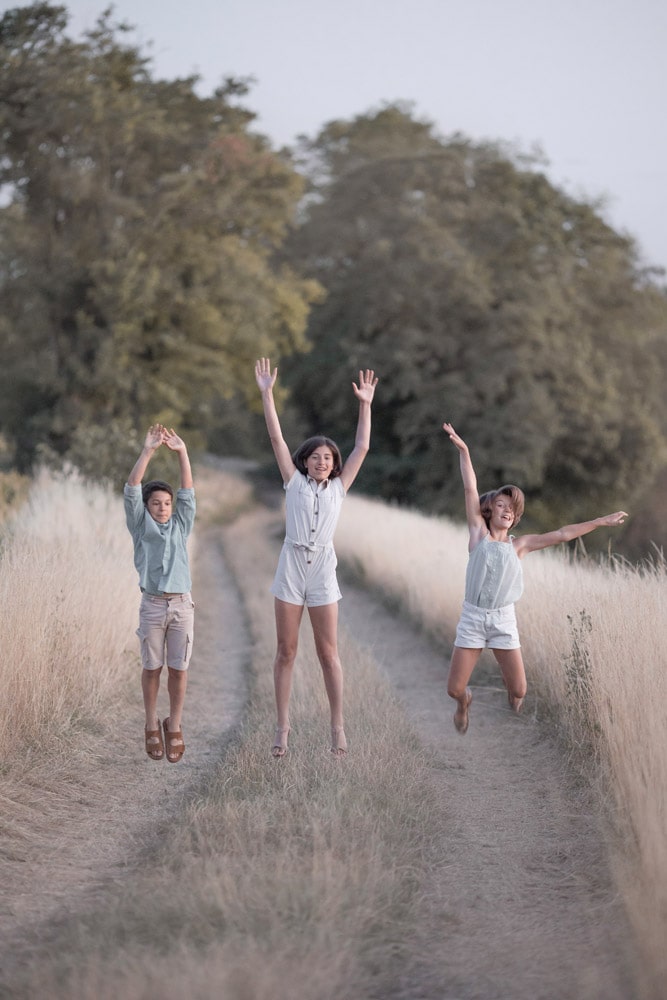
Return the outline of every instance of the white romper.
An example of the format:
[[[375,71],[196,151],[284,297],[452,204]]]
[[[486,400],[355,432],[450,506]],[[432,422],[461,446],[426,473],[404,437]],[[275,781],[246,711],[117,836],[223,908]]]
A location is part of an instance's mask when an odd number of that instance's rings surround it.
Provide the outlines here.
[[[339,477],[319,483],[295,469],[292,479],[284,486],[286,493],[286,533],[271,591],[274,596],[288,603],[314,607],[334,603],[341,599],[336,574],[337,560],[333,544],[333,539],[345,493],[343,485]]]
[[[464,648],[516,649],[520,647],[514,603],[520,598],[523,590],[523,579],[522,566],[513,545],[513,536],[506,542],[497,542],[487,533],[470,553],[466,575],[465,597],[461,616],[457,628],[455,645]]]

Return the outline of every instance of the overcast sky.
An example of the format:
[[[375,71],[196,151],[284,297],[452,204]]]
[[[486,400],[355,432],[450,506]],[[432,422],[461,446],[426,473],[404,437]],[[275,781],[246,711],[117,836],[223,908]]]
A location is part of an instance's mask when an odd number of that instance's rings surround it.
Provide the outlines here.
[[[416,114],[433,121],[442,136],[459,130],[471,138],[509,141],[528,151],[538,143],[549,162],[548,175],[553,182],[575,196],[606,199],[605,216],[615,228],[635,237],[646,262],[667,268],[667,132],[664,119],[667,99],[667,0],[183,0],[115,0],[115,13],[137,27],[134,40],[149,48],[157,75],[169,77],[199,73],[199,93],[209,93],[226,75],[253,76],[256,81],[244,104],[257,113],[256,128],[278,145],[290,144],[298,134],[314,135],[329,119],[350,117],[395,100],[413,101]],[[61,0],[71,13],[70,29],[75,35],[92,26],[107,0]],[[1,8],[28,5],[2,1]]]

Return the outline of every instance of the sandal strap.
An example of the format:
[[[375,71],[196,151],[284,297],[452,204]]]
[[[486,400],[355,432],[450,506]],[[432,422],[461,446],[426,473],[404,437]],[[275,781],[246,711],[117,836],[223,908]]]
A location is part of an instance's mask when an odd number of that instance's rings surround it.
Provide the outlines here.
[[[152,730],[145,729],[145,751],[152,759],[159,760],[164,756],[164,746],[162,738],[162,733],[160,729]]]
[[[168,720],[164,720],[163,725],[167,757],[170,762],[178,762],[182,757],[186,749],[182,731],[181,729],[172,732],[168,730]]]

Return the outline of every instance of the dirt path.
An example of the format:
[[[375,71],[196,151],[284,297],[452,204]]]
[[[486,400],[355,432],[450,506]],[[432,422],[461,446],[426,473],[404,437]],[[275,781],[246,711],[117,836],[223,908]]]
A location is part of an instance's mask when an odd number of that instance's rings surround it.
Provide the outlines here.
[[[398,693],[422,740],[432,753],[433,794],[445,799],[447,820],[441,832],[423,902],[423,915],[412,961],[395,993],[402,1000],[629,1000],[634,994],[625,976],[623,919],[608,882],[598,831],[584,794],[572,790],[556,746],[529,714],[519,719],[509,713],[502,690],[476,688],[469,733],[461,738],[451,724],[452,707],[444,691],[445,664],[442,652],[368,593],[345,582],[340,624],[369,648]],[[192,793],[224,751],[225,742],[241,718],[246,697],[243,669],[248,659],[248,637],[236,588],[225,566],[217,529],[211,528],[199,535],[195,573],[197,610],[196,667],[191,674],[184,730],[189,749],[179,767],[152,763],[136,745],[143,724],[138,693],[135,714],[119,728],[112,754],[101,740],[89,755],[69,801],[50,802],[24,858],[0,858],[3,898],[0,914],[0,968],[7,975],[41,946],[58,916],[73,912],[131,873],[141,850],[188,793]],[[72,835],[52,841],[53,824],[66,824]],[[221,719],[221,726],[212,732],[210,718]]]
[[[136,693],[129,716],[117,721],[112,741],[107,734],[92,738],[90,750],[76,759],[71,785],[60,781],[57,798],[50,791],[48,781],[34,787],[34,823],[23,849],[0,856],[1,903],[0,908],[0,996],[4,977],[11,983],[12,971],[25,965],[33,952],[42,949],[53,925],[108,891],[110,885],[130,875],[141,853],[154,840],[162,825],[178,813],[183,796],[191,794],[223,753],[226,742],[241,719],[246,697],[245,669],[249,656],[243,610],[233,581],[224,562],[217,530],[209,529],[199,533],[192,591],[196,596],[196,663],[190,673],[183,730],[188,750],[179,766],[153,762],[143,753],[143,716],[138,675]],[[163,718],[167,706],[166,688],[160,692],[159,713]],[[23,794],[20,808],[24,811],[29,793]]]
[[[509,711],[504,688],[475,687],[468,734],[460,736],[451,724],[454,705],[445,693],[446,664],[441,650],[366,592],[346,582],[341,613],[342,625],[363,641],[394,686],[420,737],[433,754],[432,777],[434,794],[444,798],[449,821],[439,842],[439,856],[425,891],[424,914],[413,967],[407,971],[400,1000],[606,1000],[628,1000],[634,995],[629,973],[624,917],[610,882],[598,826],[585,792],[573,789],[557,745],[530,714],[530,699],[526,714],[518,717]],[[432,956],[445,954],[444,962],[433,963]]]

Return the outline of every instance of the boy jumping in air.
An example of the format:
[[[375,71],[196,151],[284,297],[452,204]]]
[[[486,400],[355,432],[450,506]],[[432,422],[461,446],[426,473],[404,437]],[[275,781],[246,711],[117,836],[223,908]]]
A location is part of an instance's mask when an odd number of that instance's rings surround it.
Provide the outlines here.
[[[126,522],[134,543],[134,561],[142,594],[138,630],[142,663],[142,689],[145,711],[145,750],[153,760],[161,760],[166,753],[167,760],[173,763],[180,761],[185,751],[181,722],[193,641],[194,607],[191,596],[191,580],[187,547],[187,541],[193,526],[196,508],[192,473],[186,445],[174,431],[156,423],[148,430],[142,450],[124,488]],[[156,479],[141,486],[148,465],[156,450],[163,445],[177,453],[180,467],[180,486],[173,506],[174,491],[168,483]],[[163,720],[162,728],[156,711],[162,668],[166,663],[168,672],[169,716]]]

